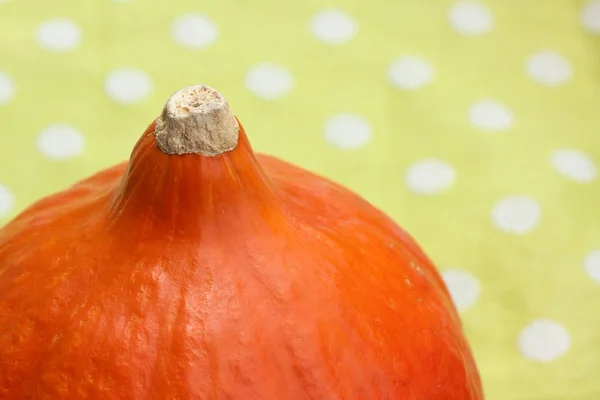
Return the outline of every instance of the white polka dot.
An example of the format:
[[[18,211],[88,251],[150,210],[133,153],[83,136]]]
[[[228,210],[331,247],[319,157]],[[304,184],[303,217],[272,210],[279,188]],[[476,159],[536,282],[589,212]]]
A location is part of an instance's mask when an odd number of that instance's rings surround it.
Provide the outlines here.
[[[116,102],[127,105],[136,103],[146,99],[152,91],[152,84],[149,77],[145,72],[131,68],[123,68],[112,71],[108,74],[105,80],[105,90],[110,97]]]
[[[572,68],[570,62],[560,54],[552,51],[544,51],[531,55],[526,62],[526,69],[527,73],[532,79],[541,84],[548,86],[557,86],[566,82],[572,77]]]
[[[538,224],[541,217],[541,210],[537,202],[532,198],[525,196],[513,196],[504,198],[493,207],[491,217],[494,224],[497,228],[505,232],[513,234],[524,234],[534,229]]]
[[[81,32],[77,25],[69,19],[53,19],[43,23],[38,27],[37,34],[37,40],[39,45],[53,52],[66,52],[74,49],[80,44],[81,38]]]
[[[600,249],[597,249],[590,252],[584,259],[583,265],[586,272],[590,278],[600,283]]]
[[[331,117],[326,121],[325,128],[325,137],[327,141],[337,147],[344,149],[354,149],[365,145],[370,141],[372,128],[370,123],[361,116],[352,114],[339,114]]]
[[[487,131],[500,131],[508,129],[512,127],[514,121],[514,117],[510,109],[508,109],[505,105],[493,100],[482,100],[473,104],[470,108],[468,113],[468,117],[471,124]]]
[[[7,216],[12,210],[14,206],[14,197],[11,191],[7,188],[4,185],[0,184],[0,218]]]
[[[411,56],[404,56],[393,61],[389,67],[388,74],[390,81],[396,88],[403,90],[417,90],[428,84],[433,80],[435,73],[433,68],[426,60]]]
[[[82,135],[78,130],[71,126],[63,124],[55,124],[46,128],[39,134],[37,142],[38,147],[41,153],[47,157],[54,160],[61,160],[80,155],[83,151],[84,147],[84,139]]]
[[[457,308],[460,312],[464,311],[474,305],[479,297],[481,291],[481,287],[479,282],[473,275],[466,271],[458,269],[445,270],[442,274],[444,281],[449,290],[454,303]]]
[[[581,151],[574,149],[562,149],[553,153],[551,160],[552,165],[559,173],[572,180],[577,182],[584,183],[591,182],[597,178],[598,172],[595,163],[588,155]]]
[[[447,163],[441,160],[432,158],[428,158],[416,162],[408,167],[405,173],[405,182],[409,190],[417,194],[426,195],[432,195],[440,193],[452,186],[455,182],[456,178],[456,174],[454,168]]]
[[[523,356],[528,359],[543,362],[550,362],[566,353],[569,349],[571,340],[569,335],[565,328],[559,323],[545,319],[538,319],[527,325],[520,333],[518,339],[518,347]]]
[[[592,33],[600,33],[600,0],[595,0],[591,1],[588,1],[584,6],[581,13],[581,21],[584,28],[588,31]]]
[[[343,11],[334,9],[328,9],[316,14],[312,19],[310,25],[310,29],[312,33],[316,38],[325,43],[335,45],[342,44],[352,39],[357,34],[357,23]]]
[[[7,75],[0,70],[0,105],[5,105],[13,98],[15,89],[12,79]]]
[[[267,100],[273,100],[282,97],[290,91],[294,85],[294,80],[290,72],[285,68],[281,66],[268,63],[261,63],[251,68],[247,74],[246,79],[246,86],[252,93],[261,98]]]
[[[489,32],[493,29],[494,23],[494,19],[492,14],[487,6],[481,3],[474,1],[466,0],[464,1],[459,1],[451,7],[449,14],[450,20],[454,28],[460,33],[468,35],[477,35]]]
[[[215,42],[218,36],[218,25],[205,15],[199,14],[187,14],[182,16],[181,16],[174,21],[172,29],[172,35],[175,42],[180,45],[195,49],[202,49]]]

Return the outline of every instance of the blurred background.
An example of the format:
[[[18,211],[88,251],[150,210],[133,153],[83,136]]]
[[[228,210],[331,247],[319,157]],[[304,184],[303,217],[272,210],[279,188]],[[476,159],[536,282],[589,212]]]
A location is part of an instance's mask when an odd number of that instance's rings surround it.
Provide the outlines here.
[[[127,159],[137,139],[173,92],[189,84],[204,83],[219,89],[243,124],[256,151],[270,153],[328,177],[356,191],[391,216],[420,242],[441,270],[462,315],[490,400],[568,399],[596,400],[600,398],[600,188],[600,1],[568,0],[285,0],[171,0],[163,2],[143,0],[0,0],[0,226],[38,198],[66,187],[100,169]]]

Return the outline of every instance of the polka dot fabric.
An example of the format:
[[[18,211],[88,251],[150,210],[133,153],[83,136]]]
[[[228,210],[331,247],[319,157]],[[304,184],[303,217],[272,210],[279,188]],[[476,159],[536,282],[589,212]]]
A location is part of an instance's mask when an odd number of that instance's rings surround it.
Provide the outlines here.
[[[389,214],[417,238],[439,266],[462,317],[482,372],[488,400],[568,399],[593,400],[600,398],[600,322],[597,317],[600,306],[600,143],[600,0],[547,1],[471,0],[427,2],[412,0],[361,2],[356,0],[212,1],[173,0],[151,6],[143,0],[75,0],[27,2],[0,0],[0,223],[4,223],[35,200],[126,158],[143,129],[159,112],[166,98],[180,87],[201,82],[220,89],[243,122],[257,150],[273,154],[323,174],[355,190]]]

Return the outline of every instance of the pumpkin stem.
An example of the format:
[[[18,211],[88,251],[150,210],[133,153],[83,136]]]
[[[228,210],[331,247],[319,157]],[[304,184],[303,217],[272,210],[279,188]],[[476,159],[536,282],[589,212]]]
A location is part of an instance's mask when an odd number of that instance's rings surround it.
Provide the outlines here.
[[[212,88],[204,85],[196,85],[179,90],[170,97],[156,122],[155,133],[157,145],[161,151],[169,155],[198,154],[211,157],[230,151],[236,148],[238,144],[239,125],[226,100],[219,92]]]

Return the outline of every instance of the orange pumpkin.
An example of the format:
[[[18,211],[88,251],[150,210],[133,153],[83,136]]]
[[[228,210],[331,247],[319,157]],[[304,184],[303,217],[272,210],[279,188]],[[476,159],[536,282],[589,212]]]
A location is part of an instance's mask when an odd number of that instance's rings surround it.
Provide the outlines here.
[[[31,206],[0,231],[0,399],[81,399],[386,400],[483,400],[479,375],[450,296],[434,266],[411,237],[371,204],[336,184],[274,158],[253,153],[243,129],[220,94],[205,85],[180,90],[170,98],[160,117],[144,132],[127,163],[103,171]]]

